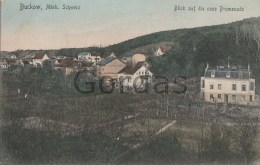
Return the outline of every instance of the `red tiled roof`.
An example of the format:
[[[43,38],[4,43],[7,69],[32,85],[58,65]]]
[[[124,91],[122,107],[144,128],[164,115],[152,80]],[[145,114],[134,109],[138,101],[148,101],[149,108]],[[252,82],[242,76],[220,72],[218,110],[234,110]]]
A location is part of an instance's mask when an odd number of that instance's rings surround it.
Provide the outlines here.
[[[5,60],[8,65],[13,64],[17,61],[13,59],[5,59]]]
[[[43,58],[45,54],[36,54],[33,59],[42,59]]]
[[[29,65],[31,63],[27,60],[23,60],[23,62],[25,65]]]
[[[165,53],[171,49],[171,46],[169,45],[163,45],[165,46],[160,46],[161,52],[164,53]]]
[[[68,58],[64,58],[61,63],[64,67],[70,67],[74,65],[74,59],[70,57],[66,57]]]
[[[136,67],[131,67],[133,66],[129,65],[125,67],[121,70],[118,72],[120,73],[133,74],[143,66],[144,66],[144,62],[145,63],[143,60],[142,62],[138,62],[135,66]]]

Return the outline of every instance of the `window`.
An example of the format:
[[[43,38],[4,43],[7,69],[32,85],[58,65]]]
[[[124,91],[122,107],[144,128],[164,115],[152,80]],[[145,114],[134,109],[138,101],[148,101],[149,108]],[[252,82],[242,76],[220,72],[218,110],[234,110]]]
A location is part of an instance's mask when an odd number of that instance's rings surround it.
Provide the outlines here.
[[[204,100],[205,96],[205,93],[203,91],[202,93],[202,97]]]
[[[205,80],[202,80],[201,85],[202,83],[202,88],[205,88]]]
[[[236,100],[236,95],[232,95],[232,100]]]
[[[253,96],[251,94],[250,96],[250,100],[252,103],[253,99]]]
[[[255,86],[254,82],[250,82],[250,90],[253,91],[255,90]]]
[[[220,84],[218,84],[218,90],[221,90],[222,89],[222,85]]]
[[[131,81],[130,77],[129,79],[128,77],[128,83],[132,82]]]
[[[218,94],[218,99],[221,99],[221,94]]]
[[[210,99],[213,99],[214,100],[213,94],[210,94]]]
[[[242,100],[244,101],[246,99],[245,95],[242,95]]]
[[[230,78],[230,73],[229,71],[226,75],[227,78]]]
[[[236,84],[232,84],[232,90],[234,90],[235,92],[236,88]]]
[[[214,89],[214,84],[210,84],[210,89]]]
[[[215,77],[215,71],[214,69],[211,73],[211,77]]]
[[[241,90],[244,91],[246,91],[246,85],[244,84],[242,84]]]

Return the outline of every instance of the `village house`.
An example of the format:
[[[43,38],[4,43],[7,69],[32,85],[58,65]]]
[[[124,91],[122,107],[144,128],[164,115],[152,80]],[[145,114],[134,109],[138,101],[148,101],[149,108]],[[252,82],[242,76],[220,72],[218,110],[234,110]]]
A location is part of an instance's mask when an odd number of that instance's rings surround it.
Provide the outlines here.
[[[4,59],[4,60],[6,63],[7,64],[7,68],[9,68],[11,66],[16,64],[16,60],[15,59],[11,59],[7,58],[9,59]]]
[[[42,65],[45,60],[49,60],[49,56],[48,58],[47,54],[37,54],[33,57],[32,62],[34,66],[37,66],[42,66]]]
[[[101,59],[107,58],[108,57],[112,57],[116,58],[115,54],[113,53],[115,52],[104,52],[100,54]]]
[[[61,71],[64,75],[69,75],[76,72],[78,69],[78,63],[76,59],[75,61],[75,58],[70,57],[66,57],[62,59],[56,59],[53,65],[54,69]]]
[[[97,63],[97,67],[98,73],[97,73],[99,77],[104,76],[109,76],[113,78],[113,79],[117,79],[118,75],[118,72],[123,69],[126,65],[125,63],[118,59],[112,56],[113,57],[109,56],[103,59],[99,62]]]
[[[5,59],[0,59],[0,65],[1,69],[7,69],[8,67],[8,65]]]
[[[119,72],[118,76],[118,80],[124,88],[133,88],[135,84],[136,87],[142,87],[146,84],[148,83],[152,83],[152,79],[153,73],[147,68],[146,63],[144,60],[133,65],[129,65],[125,67],[120,71]]]
[[[101,57],[99,53],[95,52],[81,52],[78,56],[78,60],[81,61],[92,62],[94,66],[95,65],[101,60]]]
[[[4,58],[5,59],[1,59],[0,62],[0,66],[2,69],[6,69],[13,65],[14,66],[18,66],[23,67],[31,64],[28,60],[20,59]]]
[[[210,68],[208,64],[205,70],[204,77],[201,77],[201,95],[202,99],[206,102],[223,103],[242,104],[246,104],[254,102],[255,98],[255,81],[252,77],[249,64],[247,69],[242,69],[234,66],[230,67],[229,64],[227,67],[223,66],[218,66],[215,68]]]
[[[171,45],[162,45],[164,46],[159,46],[159,47],[154,53],[155,56],[161,56],[165,54],[165,53],[171,49]]]
[[[17,56],[14,54],[8,54],[3,56],[2,57],[2,58],[9,59],[17,59]]]

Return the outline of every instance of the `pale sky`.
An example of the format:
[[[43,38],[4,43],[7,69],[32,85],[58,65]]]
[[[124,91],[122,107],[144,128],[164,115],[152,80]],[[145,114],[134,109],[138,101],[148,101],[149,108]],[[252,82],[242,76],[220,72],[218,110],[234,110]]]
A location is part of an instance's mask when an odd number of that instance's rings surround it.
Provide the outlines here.
[[[260,16],[260,0],[3,0],[2,0],[1,15],[1,50],[34,49],[53,49],[95,46],[105,46],[133,38],[138,36],[155,32],[161,31],[210,25],[214,25],[232,22],[246,18]],[[243,7],[245,11],[241,12],[215,12],[187,11],[188,6],[192,6],[216,7],[219,11],[219,6],[229,7]],[[41,5],[42,10],[24,10],[20,11],[20,4],[29,5]],[[80,10],[61,10],[63,4],[70,5],[76,5],[80,6]],[[56,4],[60,9],[58,10],[45,10],[47,4]],[[174,12],[175,5],[185,5],[186,11],[182,11]]]

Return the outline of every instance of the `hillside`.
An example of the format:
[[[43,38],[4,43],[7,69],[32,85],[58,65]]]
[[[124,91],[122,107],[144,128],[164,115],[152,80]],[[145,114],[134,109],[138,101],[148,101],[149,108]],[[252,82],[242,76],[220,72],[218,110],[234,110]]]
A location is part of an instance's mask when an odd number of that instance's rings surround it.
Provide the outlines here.
[[[172,49],[165,55],[161,57],[152,57],[152,54],[146,54],[150,56],[147,60],[151,63],[153,72],[159,75],[173,76],[177,75],[194,76],[198,76],[202,75],[207,62],[213,66],[223,64],[227,64],[228,58],[229,58],[231,64],[235,64],[243,67],[248,65],[248,62],[253,69],[255,77],[259,80],[260,74],[259,76],[260,71],[259,67],[260,63],[260,53],[259,49],[260,45],[260,17],[256,18],[252,18],[228,24],[219,25],[215,26],[201,27],[189,29],[183,29],[159,32],[135,38],[118,44],[112,45],[105,49],[116,51],[115,52],[119,55],[125,56],[124,55],[133,50],[157,43],[168,42],[174,45]]]
[[[260,45],[260,17],[256,18],[251,18],[236,22],[221,25],[174,30],[158,32],[128,40],[117,44],[102,48],[93,47],[85,48],[74,48],[55,50],[39,50],[41,51],[22,50],[11,52],[19,57],[21,57],[29,53],[42,52],[48,53],[51,57],[56,55],[75,56],[83,51],[96,51],[100,52],[105,51],[111,51],[115,52],[117,56],[121,58],[126,56],[130,56],[134,53],[144,53],[148,56],[147,60],[151,63],[152,69],[156,74],[172,76],[178,75],[197,76],[202,74],[207,62],[211,65],[227,64],[228,58],[232,64],[235,64],[245,66],[250,62],[255,74],[260,73],[259,69],[260,53],[259,49]],[[159,45],[165,43],[173,45],[171,50],[165,55],[161,57],[152,57],[153,52]],[[260,77],[257,74],[256,77]]]

